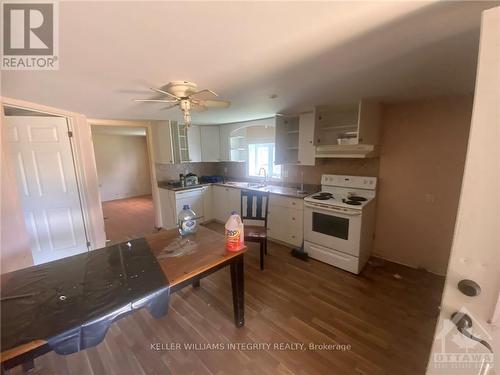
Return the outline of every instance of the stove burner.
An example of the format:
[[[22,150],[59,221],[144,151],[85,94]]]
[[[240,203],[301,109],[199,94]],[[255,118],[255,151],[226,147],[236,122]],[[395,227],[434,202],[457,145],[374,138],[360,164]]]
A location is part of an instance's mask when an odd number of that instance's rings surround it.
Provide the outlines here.
[[[333,194],[326,192],[320,192],[317,194],[312,196],[313,199],[320,200],[328,200],[333,198]]]
[[[313,198],[311,199],[320,200],[328,200],[334,197],[331,195],[316,195],[311,197]]]
[[[359,201],[354,200],[350,200],[342,199],[343,203],[345,203],[349,205],[360,205],[363,204]]]
[[[360,202],[367,201],[367,198],[359,196],[352,196],[348,198],[349,200],[354,201]]]

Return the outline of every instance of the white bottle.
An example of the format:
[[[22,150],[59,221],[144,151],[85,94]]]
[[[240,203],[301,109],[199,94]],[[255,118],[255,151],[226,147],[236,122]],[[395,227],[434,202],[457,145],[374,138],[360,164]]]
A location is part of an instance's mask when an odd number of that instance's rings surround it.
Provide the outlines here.
[[[235,210],[233,211],[230,216],[225,225],[225,229],[226,249],[230,251],[237,251],[241,250],[244,246],[244,225],[240,217]]]

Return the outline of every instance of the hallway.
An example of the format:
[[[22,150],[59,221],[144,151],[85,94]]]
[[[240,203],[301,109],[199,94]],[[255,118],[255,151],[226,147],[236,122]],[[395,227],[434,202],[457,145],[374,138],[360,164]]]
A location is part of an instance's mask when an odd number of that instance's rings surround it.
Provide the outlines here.
[[[121,242],[134,238],[141,237],[154,231],[154,208],[151,194],[135,197],[103,202],[102,203],[104,217],[106,237],[110,242],[107,244]]]

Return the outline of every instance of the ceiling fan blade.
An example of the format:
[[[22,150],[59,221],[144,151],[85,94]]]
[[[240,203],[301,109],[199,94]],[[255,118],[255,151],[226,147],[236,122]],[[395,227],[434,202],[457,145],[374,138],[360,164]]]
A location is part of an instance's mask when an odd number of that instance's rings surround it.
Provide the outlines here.
[[[195,104],[206,107],[213,108],[226,108],[230,106],[230,101],[218,100],[197,100],[196,99]]]
[[[196,105],[192,107],[191,110],[195,112],[203,112],[207,110],[207,107]]]
[[[209,93],[216,97],[218,97],[218,94],[211,90],[207,89],[204,89],[193,93],[189,95],[190,98],[196,95],[204,93]]]
[[[152,88],[150,89],[156,92],[161,93],[175,99],[180,99],[180,98],[164,90],[159,89],[155,88]]]
[[[169,105],[163,108],[160,109],[162,110],[166,110],[170,109],[179,105],[179,103],[175,103],[170,105]]]
[[[167,103],[175,103],[178,101],[176,100],[155,99],[133,99],[133,101],[138,102],[150,102]]]

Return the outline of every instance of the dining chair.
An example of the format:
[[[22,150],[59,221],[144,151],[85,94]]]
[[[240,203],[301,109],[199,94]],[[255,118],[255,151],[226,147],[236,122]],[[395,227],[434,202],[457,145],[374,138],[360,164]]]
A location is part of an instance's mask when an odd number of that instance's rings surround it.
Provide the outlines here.
[[[267,254],[267,217],[268,211],[269,193],[265,192],[250,190],[241,190],[241,217],[245,225],[244,230],[244,240],[250,242],[256,242],[260,244],[260,269],[264,270],[264,255]]]

